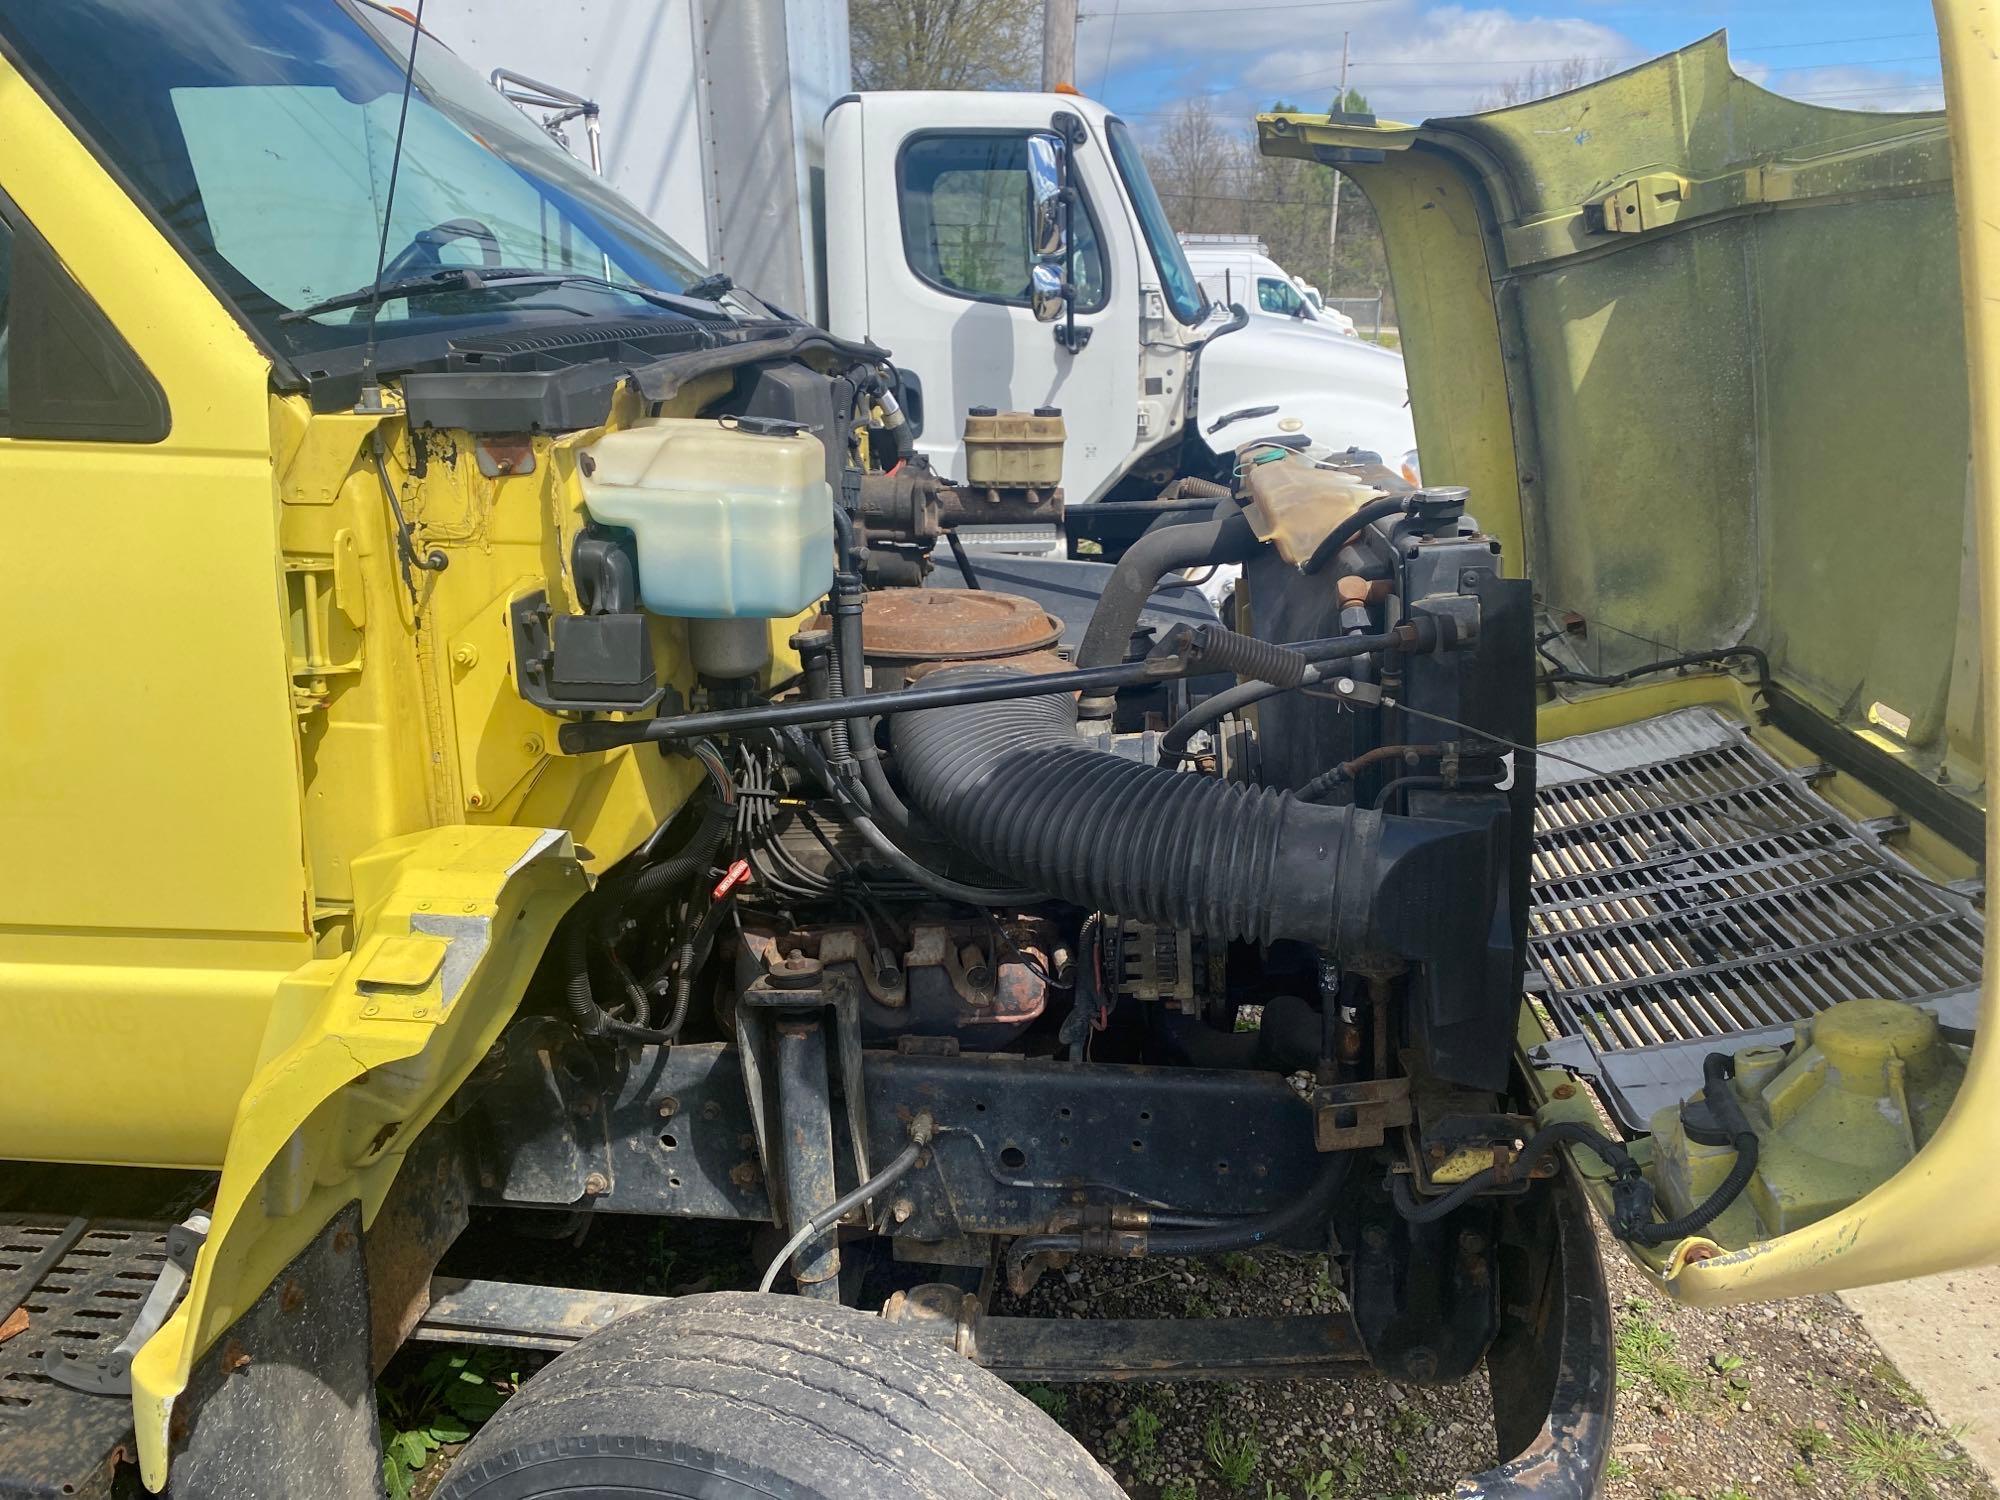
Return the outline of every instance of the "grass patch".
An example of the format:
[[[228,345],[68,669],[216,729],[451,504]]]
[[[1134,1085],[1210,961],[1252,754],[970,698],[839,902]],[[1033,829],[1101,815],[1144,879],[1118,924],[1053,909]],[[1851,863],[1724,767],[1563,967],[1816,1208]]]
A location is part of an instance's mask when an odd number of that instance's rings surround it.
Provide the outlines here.
[[[1673,1331],[1650,1316],[1650,1304],[1635,1298],[1621,1313],[1614,1342],[1618,1388],[1629,1391],[1642,1381],[1670,1404],[1684,1403],[1697,1389],[1697,1377],[1677,1358],[1677,1338]]]
[[[1221,1416],[1217,1414],[1210,1417],[1204,1432],[1204,1452],[1209,1464],[1223,1483],[1231,1489],[1239,1491],[1246,1489],[1254,1477],[1262,1455],[1261,1444],[1250,1434],[1229,1435],[1224,1432]]]
[[[1869,1365],[1867,1373],[1899,1400],[1909,1406],[1927,1410],[1927,1404],[1921,1393],[1907,1381],[1901,1373],[1885,1359],[1878,1358]]]
[[[1184,1478],[1173,1480],[1161,1488],[1158,1500],[1198,1500],[1198,1490],[1193,1482]]]
[[[1044,1384],[1032,1383],[1014,1387],[1017,1391],[1031,1401],[1047,1415],[1059,1421],[1068,1413],[1069,1399],[1067,1393]]]
[[[1157,1438],[1162,1426],[1162,1420],[1146,1406],[1141,1403],[1133,1409],[1128,1419],[1127,1451],[1138,1458],[1153,1454],[1157,1445]]]
[[[1947,1437],[1921,1430],[1898,1429],[1879,1421],[1846,1423],[1846,1449],[1838,1457],[1839,1466],[1857,1483],[1885,1485],[1912,1500],[1933,1500],[1938,1482],[1969,1477],[1972,1468],[1965,1456],[1952,1452],[1947,1441],[1957,1436],[1958,1428]]]

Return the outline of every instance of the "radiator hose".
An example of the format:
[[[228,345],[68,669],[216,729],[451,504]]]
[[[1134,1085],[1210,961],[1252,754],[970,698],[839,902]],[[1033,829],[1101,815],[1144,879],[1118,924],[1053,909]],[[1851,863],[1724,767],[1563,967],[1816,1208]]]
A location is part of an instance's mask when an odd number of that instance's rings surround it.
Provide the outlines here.
[[[1188,928],[1212,937],[1262,944],[1292,938],[1346,955],[1388,952],[1419,961],[1445,951],[1464,922],[1482,923],[1492,904],[1492,834],[1484,827],[1384,815],[1361,809],[1301,804],[1286,791],[1249,787],[1142,764],[1090,747],[1077,733],[1077,704],[1068,693],[905,712],[891,718],[891,738],[903,784],[916,807],[953,841],[1007,877],[1087,909]],[[1004,673],[1007,668],[984,665],[938,671],[927,683]]]

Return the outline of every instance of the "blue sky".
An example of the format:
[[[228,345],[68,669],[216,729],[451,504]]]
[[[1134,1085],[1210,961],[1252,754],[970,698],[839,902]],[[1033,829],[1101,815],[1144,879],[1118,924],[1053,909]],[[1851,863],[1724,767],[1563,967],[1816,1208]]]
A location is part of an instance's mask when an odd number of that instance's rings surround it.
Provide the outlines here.
[[[1838,109],[1925,109],[1941,104],[1935,25],[1930,5],[1919,0],[1843,0],[1822,4],[1787,4],[1780,0],[1573,0],[1434,3],[1423,0],[1083,0],[1077,55],[1078,86],[1138,121],[1157,123],[1183,99],[1205,93],[1226,116],[1245,115],[1281,95],[1303,107],[1326,108],[1338,78],[1343,30],[1350,33],[1350,81],[1382,116],[1410,120],[1461,113],[1490,104],[1504,80],[1582,57],[1612,72],[1726,27],[1737,71],[1776,91]]]

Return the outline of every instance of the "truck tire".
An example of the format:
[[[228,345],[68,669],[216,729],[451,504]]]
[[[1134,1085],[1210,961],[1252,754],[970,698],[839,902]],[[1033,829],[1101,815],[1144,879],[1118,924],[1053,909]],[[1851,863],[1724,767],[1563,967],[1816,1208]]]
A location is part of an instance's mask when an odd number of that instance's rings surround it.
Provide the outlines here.
[[[436,1500],[540,1500],[544,1497],[686,1497],[690,1500],[850,1500],[1118,1500],[1125,1493],[1064,1430],[1004,1382],[954,1353],[938,1339],[847,1307],[788,1296],[720,1293],[685,1297],[632,1314],[587,1339],[536,1374],[466,1447],[436,1493]]]

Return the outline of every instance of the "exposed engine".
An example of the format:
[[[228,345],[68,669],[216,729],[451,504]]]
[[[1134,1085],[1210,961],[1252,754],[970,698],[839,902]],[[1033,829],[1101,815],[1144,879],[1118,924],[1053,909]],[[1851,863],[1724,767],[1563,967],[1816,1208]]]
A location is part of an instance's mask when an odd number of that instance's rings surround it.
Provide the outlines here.
[[[1151,505],[1152,523],[1115,561],[973,553],[953,533],[976,518],[1061,515],[1046,450],[1060,418],[981,422],[985,471],[1020,487],[954,488],[912,460],[887,376],[765,380],[754,368],[722,438],[702,438],[698,421],[599,443],[590,505],[641,529],[647,511],[616,484],[643,484],[662,442],[714,442],[760,506],[764,552],[720,554],[690,588],[734,588],[770,602],[728,619],[704,602],[686,626],[698,680],[684,712],[655,685],[656,717],[569,722],[561,735],[571,754],[649,741],[700,764],[709,786],[608,875],[568,924],[566,996],[582,1031],[642,1043],[736,1043],[759,1139],[779,1175],[833,1188],[825,1162],[792,1161],[762,1115],[818,1077],[815,1134],[831,1140],[826,1058],[841,1057],[853,1141],[875,1126],[860,1107],[862,1048],[936,1060],[1004,1053],[1046,1066],[1147,1064],[1287,1076],[1310,1103],[1324,1171],[1299,1185],[1284,1223],[1235,1219],[1218,1243],[1290,1232],[1333,1210],[1348,1157],[1377,1150],[1417,1194],[1438,1195],[1519,1143],[1525,1123],[1503,1112],[1520,988],[1532,791],[1532,653],[1529,585],[1502,577],[1498,546],[1467,513],[1463,490],[1415,490],[1362,454],[1330,459],[1264,443],[1241,451],[1229,478],[1188,477]],[[1089,1167],[1108,1197],[1101,1211],[1009,1184],[1031,1147],[978,1153],[1002,1197],[990,1213],[920,1195],[901,1233],[937,1243],[1014,1232],[1017,1283],[1047,1254],[1145,1243],[1147,1212],[1100,1244],[1086,1219],[1159,1194]],[[578,543],[579,576],[595,567],[606,641],[635,596],[658,614],[642,532],[635,585],[608,530]],[[806,432],[865,432],[846,463],[798,458]],[[806,1037],[794,1018],[831,1011],[833,1043],[801,1064],[779,1039]],[[821,554],[810,523],[831,500],[833,576],[809,577]],[[1199,1253],[1205,1231],[1169,1231],[1154,1223],[1155,1253]],[[1193,585],[1223,566],[1241,570],[1219,613]],[[557,619],[545,680],[573,681]],[[759,618],[819,600],[803,629]],[[717,545],[707,531],[670,536],[678,554]],[[1004,449],[1011,431],[1033,448],[1020,463]],[[1050,1144],[1073,1155],[1092,1143],[1066,1133]],[[808,1255],[799,1277],[832,1274]]]

